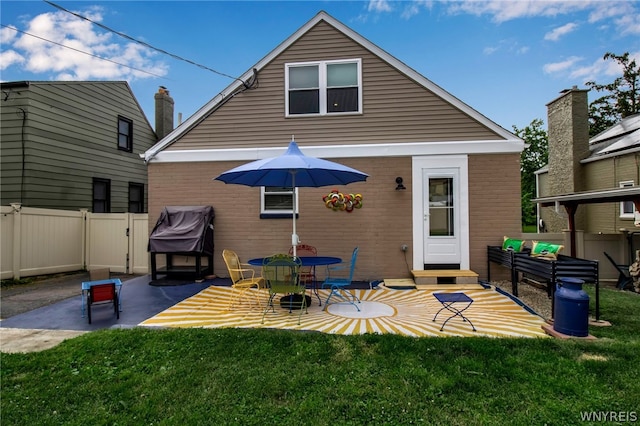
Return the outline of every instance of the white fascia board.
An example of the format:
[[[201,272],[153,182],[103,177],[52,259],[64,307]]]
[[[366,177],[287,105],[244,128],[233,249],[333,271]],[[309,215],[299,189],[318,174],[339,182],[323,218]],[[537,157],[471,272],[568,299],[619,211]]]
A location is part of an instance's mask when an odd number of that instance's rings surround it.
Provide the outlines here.
[[[501,140],[481,141],[453,141],[410,143],[346,145],[326,146],[302,146],[301,150],[306,155],[318,158],[357,158],[380,157],[398,157],[432,155],[454,155],[518,153],[522,152],[524,144],[520,139],[508,141]],[[286,147],[265,147],[263,148],[221,149],[186,150],[164,151],[158,153],[150,162],[157,163],[210,162],[237,161],[250,161],[278,156],[285,152]]]

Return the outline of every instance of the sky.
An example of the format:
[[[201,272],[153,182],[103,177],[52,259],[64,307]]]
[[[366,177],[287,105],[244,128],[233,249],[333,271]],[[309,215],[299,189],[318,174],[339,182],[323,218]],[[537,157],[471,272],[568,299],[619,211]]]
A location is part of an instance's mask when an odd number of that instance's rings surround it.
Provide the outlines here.
[[[627,52],[640,63],[640,2],[607,0],[544,1],[540,0],[445,0],[293,1],[3,1],[0,6],[0,81],[127,80],[151,125],[155,128],[154,95],[160,86],[167,87],[175,103],[175,125],[188,118],[317,14],[324,11],[468,105],[509,131],[526,127],[535,119],[547,120],[546,104],[558,97],[561,90],[573,87],[586,88],[585,82],[610,83],[622,73],[615,61],[602,59],[606,52],[620,55]],[[593,92],[588,94],[590,103],[603,93]]]

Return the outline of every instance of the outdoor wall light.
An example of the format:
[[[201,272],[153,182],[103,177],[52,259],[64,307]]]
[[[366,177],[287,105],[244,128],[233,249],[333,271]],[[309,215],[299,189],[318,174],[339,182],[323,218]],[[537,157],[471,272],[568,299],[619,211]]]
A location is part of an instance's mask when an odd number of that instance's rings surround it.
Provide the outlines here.
[[[397,177],[395,180],[395,181],[397,185],[395,189],[398,190],[406,190],[406,188],[403,184],[403,178],[401,177]]]

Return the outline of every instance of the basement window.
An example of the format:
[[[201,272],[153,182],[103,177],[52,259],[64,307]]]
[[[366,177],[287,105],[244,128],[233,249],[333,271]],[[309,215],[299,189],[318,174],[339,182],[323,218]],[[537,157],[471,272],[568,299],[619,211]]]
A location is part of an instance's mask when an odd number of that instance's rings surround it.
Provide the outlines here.
[[[261,218],[291,218],[294,211],[293,202],[293,192],[292,188],[282,187],[261,187]],[[298,188],[295,188],[296,199],[295,206],[295,213],[298,214]]]

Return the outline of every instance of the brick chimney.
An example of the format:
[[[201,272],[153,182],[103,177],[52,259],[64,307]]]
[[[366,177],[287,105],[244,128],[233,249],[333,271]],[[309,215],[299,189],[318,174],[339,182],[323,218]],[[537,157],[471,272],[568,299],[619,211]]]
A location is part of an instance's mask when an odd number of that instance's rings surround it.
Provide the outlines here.
[[[584,171],[580,161],[589,156],[588,90],[582,90],[575,86],[571,89],[563,90],[558,98],[547,104],[548,122],[548,171],[549,195],[560,195],[584,190]],[[583,216],[579,207],[576,217],[576,226],[583,229]],[[562,219],[562,227],[566,227],[566,219]]]
[[[167,135],[173,130],[174,99],[169,95],[169,90],[162,86],[160,86],[158,92],[154,95],[155,103],[155,127],[156,134],[159,140],[163,139]]]

